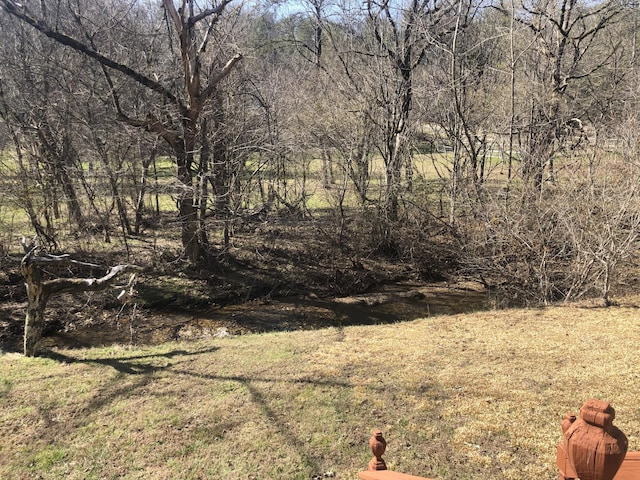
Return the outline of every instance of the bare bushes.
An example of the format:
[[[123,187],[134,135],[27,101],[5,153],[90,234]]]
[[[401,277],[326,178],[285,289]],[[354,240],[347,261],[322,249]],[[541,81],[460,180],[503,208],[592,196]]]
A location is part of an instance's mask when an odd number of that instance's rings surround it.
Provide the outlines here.
[[[618,158],[610,158],[597,169],[582,168],[578,163],[566,165],[562,177],[557,179],[557,183],[545,185],[541,192],[532,193],[522,189],[500,194],[486,192],[484,197],[468,207],[470,213],[460,223],[463,272],[480,280],[489,288],[501,291],[505,304],[544,304],[559,300],[572,300],[587,296],[600,295],[605,305],[610,305],[612,292],[625,281],[624,276],[637,259],[638,235],[640,228],[640,169]]]
[[[398,220],[392,220],[384,215],[384,207],[380,205],[372,205],[350,216],[348,227],[351,248],[356,252],[359,257],[374,259],[382,263],[394,264],[397,275],[410,276],[426,281],[443,281],[458,269],[458,259],[457,248],[449,226],[430,212],[427,206],[408,201],[411,195],[407,194],[400,203],[399,216]]]
[[[558,213],[553,206],[542,202],[523,203],[494,201],[484,202],[484,208],[473,216],[468,217],[466,222],[460,225],[463,237],[461,244],[463,273],[479,279],[488,289],[502,291],[500,297],[506,305],[513,304],[547,303],[562,297],[566,273],[570,268],[572,253],[568,237],[561,224]]]

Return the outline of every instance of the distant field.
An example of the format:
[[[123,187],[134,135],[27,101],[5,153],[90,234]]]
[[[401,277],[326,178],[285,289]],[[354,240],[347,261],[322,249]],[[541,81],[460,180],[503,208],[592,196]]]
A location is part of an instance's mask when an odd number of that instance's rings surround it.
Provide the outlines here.
[[[303,161],[289,160],[286,166],[286,200],[298,208],[303,208],[300,199],[304,198],[304,207],[310,211],[336,208],[340,202],[346,208],[359,206],[359,199],[350,182],[345,180],[345,173],[338,161],[332,166],[333,182],[327,189],[323,183],[321,159],[308,159]],[[16,160],[7,150],[0,161],[0,243],[15,244],[21,235],[33,235],[29,217],[24,208],[25,195],[29,195],[35,210],[43,224],[44,199],[41,191],[42,187],[34,178],[25,191],[19,179],[19,168]],[[162,156],[156,159],[155,165],[151,165],[148,174],[147,193],[145,203],[149,211],[176,213],[175,165],[171,158]],[[94,202],[101,211],[111,211],[114,226],[117,221],[111,193],[107,186],[108,182],[100,164],[83,162],[83,170],[87,184],[95,195]],[[417,155],[415,159],[416,184],[420,185],[424,180],[437,182],[438,178],[432,159],[446,163],[448,154],[435,154],[431,156]],[[384,196],[384,167],[381,157],[375,157],[370,167],[369,198],[374,199]],[[133,179],[135,175],[127,170],[118,173],[119,187],[130,215],[133,216]],[[244,208],[252,209],[262,207],[263,203],[255,179],[250,188],[242,192]],[[59,189],[61,218],[50,217],[52,224],[63,233],[69,229],[63,197]],[[77,179],[76,186],[84,214],[94,218],[95,214],[80,183]],[[247,172],[249,176],[260,166],[248,161]],[[265,184],[271,181],[268,177],[262,180]]]
[[[367,442],[373,428],[382,428],[389,445],[385,456],[391,469],[443,479],[556,480],[555,448],[561,437],[560,422],[566,412],[577,412],[584,400],[595,396],[611,402],[618,412],[615,424],[627,434],[631,451],[640,449],[640,404],[638,400],[640,323],[637,311],[640,298],[623,299],[621,307],[605,309],[584,305],[435,317],[391,325],[229,337],[191,343],[171,343],[152,348],[107,347],[95,349],[55,351],[50,358],[28,359],[16,354],[0,354],[0,476],[4,479],[197,479],[306,479],[333,471],[336,479],[354,479],[370,458]]]
[[[108,218],[113,242],[121,241],[121,228],[115,203],[104,166],[94,161],[92,165],[83,161],[84,184],[77,177],[74,182],[83,213],[88,220],[87,231],[79,236],[76,225],[69,220],[61,187],[57,185],[58,207],[58,218],[52,212],[51,200],[44,200],[43,187],[35,178],[26,186],[19,180],[17,160],[6,150],[0,160],[0,251],[19,251],[18,239],[22,236],[32,237],[34,231],[25,207],[28,198],[40,223],[46,225],[45,212],[48,211],[50,225],[57,231],[61,249],[69,248],[75,238],[96,243],[102,241],[103,218]],[[234,191],[238,219],[265,206],[274,190],[278,192],[275,206],[296,213],[308,213],[339,212],[362,208],[363,203],[343,165],[336,158],[332,166],[330,180],[327,184],[321,158],[284,158],[282,178],[274,179],[274,165],[266,166],[254,158],[247,161],[238,191]],[[403,176],[407,189],[401,191],[400,202],[405,209],[421,212],[428,211],[436,216],[449,217],[451,208],[450,185],[453,154],[449,149],[428,153],[414,153],[411,189],[407,178]],[[175,165],[171,157],[159,156],[149,168],[146,185],[145,206],[145,218],[152,224],[157,223],[153,212],[160,212],[170,219],[177,213],[176,203],[180,188],[175,177]],[[512,180],[508,179],[506,157],[498,150],[491,150],[486,156],[484,170],[486,190],[474,190],[472,178],[460,179],[461,185],[456,191],[456,208],[480,191],[493,194],[497,200],[506,186],[517,188],[523,184],[518,171],[519,161],[513,163]],[[128,162],[116,173],[118,188],[130,221],[133,220],[142,166],[135,162]],[[386,194],[384,163],[380,155],[371,157],[366,206],[381,205]],[[557,186],[587,176],[586,161],[578,151],[573,158],[556,157],[555,176]],[[221,232],[220,221],[211,216],[211,239]],[[601,169],[600,175],[618,172],[619,168]],[[91,206],[86,190],[90,192],[94,202]]]

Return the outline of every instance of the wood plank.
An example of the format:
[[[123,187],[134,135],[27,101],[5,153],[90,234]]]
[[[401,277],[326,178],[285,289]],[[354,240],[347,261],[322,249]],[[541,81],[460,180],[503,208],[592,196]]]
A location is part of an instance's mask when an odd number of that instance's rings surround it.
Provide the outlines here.
[[[640,452],[628,452],[622,465],[613,480],[640,480]],[[364,471],[359,473],[359,478],[362,480],[430,480],[428,478],[405,474],[389,470],[382,470],[380,471]]]
[[[376,471],[364,471],[359,473],[359,478],[362,480],[432,480],[427,478],[406,474],[401,473],[389,470],[380,470]]]
[[[628,452],[620,468],[614,478],[614,480],[640,480],[640,452]]]

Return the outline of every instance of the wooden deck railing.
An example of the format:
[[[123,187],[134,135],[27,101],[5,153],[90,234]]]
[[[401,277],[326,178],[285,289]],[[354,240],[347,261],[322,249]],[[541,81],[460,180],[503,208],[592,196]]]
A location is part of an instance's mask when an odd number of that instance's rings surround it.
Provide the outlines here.
[[[616,474],[614,480],[640,480],[640,452],[634,451],[636,452],[628,452],[620,468]]]
[[[560,473],[559,480],[640,480],[640,452],[627,452],[627,437],[613,423],[615,411],[608,402],[592,399],[585,402],[580,411],[580,418],[568,414],[562,422],[563,439],[558,446],[557,463]],[[368,464],[368,470],[359,473],[360,480],[431,480],[423,477],[388,470],[385,462],[382,456],[386,449],[386,442],[380,430],[375,430],[368,443],[374,456]]]

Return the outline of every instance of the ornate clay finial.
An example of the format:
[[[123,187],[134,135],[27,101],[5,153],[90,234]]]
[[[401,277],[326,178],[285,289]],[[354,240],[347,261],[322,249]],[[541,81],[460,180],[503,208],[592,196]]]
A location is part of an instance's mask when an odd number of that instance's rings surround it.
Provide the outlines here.
[[[577,419],[569,414],[562,422],[563,440],[558,446],[558,454],[557,463],[560,470],[560,480],[568,480],[578,478],[582,480],[612,480],[623,462],[627,449],[628,444],[626,436],[612,423],[615,416],[615,411],[608,402],[590,398],[582,407],[580,411],[581,418]]]
[[[372,436],[369,441],[369,445],[371,449],[374,456],[371,460],[368,465],[368,470],[372,471],[383,470],[387,470],[386,464],[382,457],[386,449],[386,442],[382,435],[382,432],[379,430],[375,430]]]

